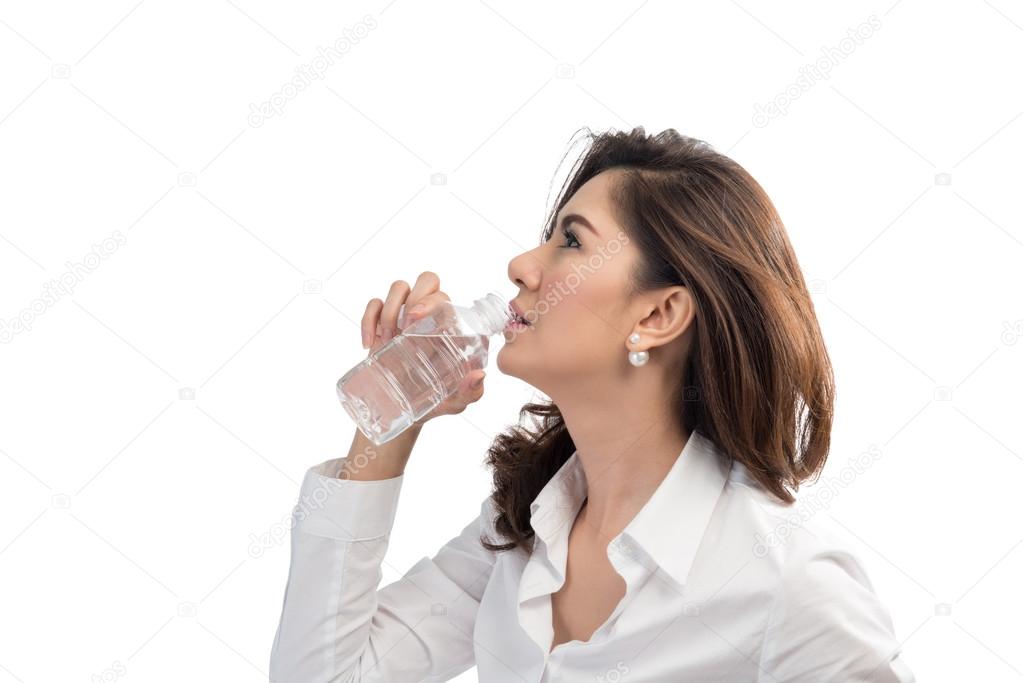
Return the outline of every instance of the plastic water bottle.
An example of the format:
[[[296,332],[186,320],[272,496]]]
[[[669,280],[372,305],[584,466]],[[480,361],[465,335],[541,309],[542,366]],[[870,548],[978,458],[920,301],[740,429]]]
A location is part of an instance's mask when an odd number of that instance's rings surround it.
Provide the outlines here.
[[[488,358],[489,337],[503,331],[513,314],[504,298],[492,292],[467,307],[455,305],[448,301],[441,303],[426,316],[404,328],[404,304],[399,311],[398,322],[399,334],[351,369],[337,381],[337,394],[345,410],[371,442],[380,445],[394,438],[454,393],[463,377],[472,370],[485,368]]]

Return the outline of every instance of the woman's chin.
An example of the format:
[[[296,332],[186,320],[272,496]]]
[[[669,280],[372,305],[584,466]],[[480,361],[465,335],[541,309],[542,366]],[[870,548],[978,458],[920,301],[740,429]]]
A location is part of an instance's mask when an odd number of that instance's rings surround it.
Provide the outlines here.
[[[495,358],[495,364],[498,370],[504,374],[509,375],[513,374],[510,369],[506,360],[506,354],[505,352],[508,347],[507,342],[498,352]]]
[[[514,357],[516,352],[511,350],[515,343],[506,343],[499,351],[494,359],[497,369],[504,374],[521,378],[521,364]]]

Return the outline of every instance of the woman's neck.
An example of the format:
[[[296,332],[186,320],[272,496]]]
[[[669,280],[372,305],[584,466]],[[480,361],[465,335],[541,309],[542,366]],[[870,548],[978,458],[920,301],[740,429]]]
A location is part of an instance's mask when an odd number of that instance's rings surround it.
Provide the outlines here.
[[[558,403],[568,431],[574,442],[587,485],[587,496],[580,517],[598,536],[611,538],[624,529],[652,495],[682,451],[690,436],[678,423],[678,417],[665,415],[663,408],[668,402],[661,402],[662,410],[658,411],[639,405],[615,406],[606,413],[595,410],[591,399],[584,410],[574,411]]]

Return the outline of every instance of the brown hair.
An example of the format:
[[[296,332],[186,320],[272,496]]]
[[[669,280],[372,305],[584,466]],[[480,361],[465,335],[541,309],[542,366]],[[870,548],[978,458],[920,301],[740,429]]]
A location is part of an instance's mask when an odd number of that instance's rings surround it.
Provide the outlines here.
[[[550,240],[558,213],[584,183],[606,169],[622,169],[612,184],[612,199],[624,230],[640,251],[639,265],[628,284],[632,293],[682,284],[690,290],[695,306],[693,342],[678,379],[677,417],[686,431],[699,430],[722,454],[743,464],[756,483],[788,505],[802,481],[819,475],[829,451],[834,399],[834,377],[810,296],[779,215],[762,187],[741,166],[706,143],[669,129],[652,136],[639,127],[629,132],[588,133],[589,145],[570,173],[543,230],[542,241]],[[496,438],[489,449],[485,463],[493,468],[493,499],[498,512],[493,528],[509,541],[500,545],[479,539],[487,550],[530,549],[530,503],[576,449],[558,407],[550,401],[523,405],[518,417],[535,417],[534,429],[518,424]]]

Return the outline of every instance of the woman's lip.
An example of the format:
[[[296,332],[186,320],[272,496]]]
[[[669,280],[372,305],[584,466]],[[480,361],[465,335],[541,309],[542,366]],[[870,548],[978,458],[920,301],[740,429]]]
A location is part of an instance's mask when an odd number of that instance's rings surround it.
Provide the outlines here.
[[[525,321],[526,325],[530,324],[523,311],[519,305],[514,301],[510,302],[510,306],[514,313]]]

